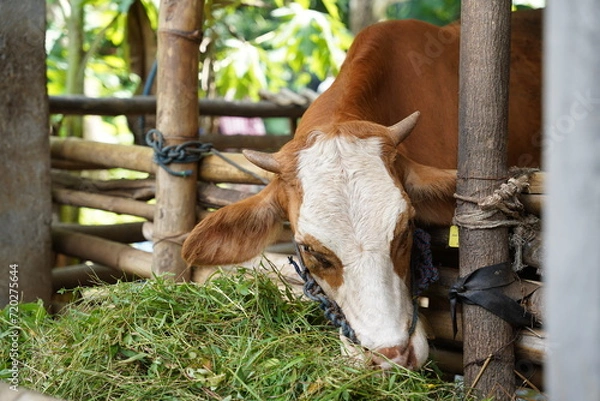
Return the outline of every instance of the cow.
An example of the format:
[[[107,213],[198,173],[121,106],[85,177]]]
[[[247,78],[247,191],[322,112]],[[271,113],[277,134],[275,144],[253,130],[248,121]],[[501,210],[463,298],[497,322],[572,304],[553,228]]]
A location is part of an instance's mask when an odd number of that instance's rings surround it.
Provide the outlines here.
[[[272,181],[259,193],[239,202],[226,206],[207,217],[194,228],[183,245],[182,256],[189,264],[200,266],[240,263],[257,255],[278,236],[284,222],[289,221],[300,255],[308,270],[327,295],[339,305],[369,360],[384,369],[394,365],[415,369],[421,367],[428,357],[428,342],[423,322],[419,319],[412,330],[414,313],[411,290],[410,256],[414,226],[450,225],[455,207],[458,113],[459,23],[438,27],[414,19],[375,23],[357,35],[333,84],[313,102],[301,119],[293,138],[275,154],[246,150],[244,154],[250,162],[274,174]],[[540,12],[514,13],[512,22],[508,160],[511,165],[539,163],[540,153],[538,139],[541,115],[540,86],[541,30]]]

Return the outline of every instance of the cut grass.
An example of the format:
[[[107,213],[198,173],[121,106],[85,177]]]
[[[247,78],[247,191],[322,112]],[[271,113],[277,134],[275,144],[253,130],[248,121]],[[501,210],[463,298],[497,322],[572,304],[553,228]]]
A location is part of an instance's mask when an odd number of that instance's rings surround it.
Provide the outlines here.
[[[419,373],[398,368],[386,373],[353,364],[341,357],[337,331],[325,322],[316,304],[300,300],[289,288],[279,289],[265,273],[244,271],[215,278],[206,285],[178,284],[159,278],[150,281],[101,286],[98,290],[87,290],[83,301],[74,304],[58,317],[47,316],[41,304],[22,304],[19,314],[20,345],[18,354],[22,364],[19,372],[20,384],[43,393],[71,400],[401,400],[462,400],[461,392],[455,384],[442,382],[430,366]],[[10,378],[10,340],[8,336],[14,329],[5,310],[0,319],[0,378]]]

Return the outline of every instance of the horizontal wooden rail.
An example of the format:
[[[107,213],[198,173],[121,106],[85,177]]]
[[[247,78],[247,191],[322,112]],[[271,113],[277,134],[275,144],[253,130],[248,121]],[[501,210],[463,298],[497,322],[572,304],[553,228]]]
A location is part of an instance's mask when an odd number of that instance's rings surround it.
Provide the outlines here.
[[[95,236],[109,240],[122,243],[129,243],[142,242],[146,240],[142,233],[143,222],[132,222],[130,223],[126,223],[102,225],[83,225],[72,223],[53,223],[51,228],[61,230],[72,231]]]
[[[128,281],[133,279],[137,276],[128,275],[122,271],[118,270],[94,263],[83,263],[81,264],[55,268],[52,271],[52,282],[53,290],[57,291],[61,289],[71,289],[84,286],[94,286],[103,283],[113,284],[119,281]]]
[[[293,135],[266,135],[262,136],[252,135],[234,135],[212,134],[207,134],[199,137],[203,142],[212,144],[214,148],[219,150],[244,149],[253,149],[265,151],[276,151],[292,139]]]
[[[100,143],[76,138],[66,138],[50,137],[51,158],[90,163],[107,168],[114,168],[118,167],[152,174],[156,173],[157,166],[153,161],[153,150],[148,147],[136,145],[127,145]],[[219,157],[208,154],[200,164],[198,174],[200,180],[210,182],[262,184],[260,180],[241,170]],[[259,176],[268,180],[272,178],[273,174],[265,171],[248,162],[241,153],[230,153],[224,152],[223,155],[228,159]]]
[[[52,197],[54,202],[61,204],[74,206],[85,207],[123,214],[141,217],[152,221],[154,217],[155,206],[145,202],[121,197],[67,189],[55,188],[52,191]]]
[[[148,278],[152,276],[151,270],[152,254],[139,250],[127,245],[93,236],[86,234],[69,231],[62,229],[52,228],[52,242],[54,251],[63,254],[76,257],[85,260],[89,260],[139,277]]]
[[[82,115],[105,115],[110,116],[156,114],[156,96],[135,96],[128,98],[105,97],[101,98],[92,98],[80,95],[70,95],[68,96],[49,96],[49,103],[50,113],[55,114]],[[251,102],[247,101],[230,101],[211,99],[199,99],[199,115],[210,116],[270,117],[300,118],[308,107],[295,105],[284,106],[268,101]]]

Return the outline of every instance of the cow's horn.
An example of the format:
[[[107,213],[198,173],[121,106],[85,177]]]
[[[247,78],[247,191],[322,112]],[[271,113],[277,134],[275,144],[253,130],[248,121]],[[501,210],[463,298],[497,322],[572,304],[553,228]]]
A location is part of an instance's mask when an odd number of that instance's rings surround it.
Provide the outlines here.
[[[272,154],[248,149],[242,150],[242,154],[252,163],[257,166],[263,169],[273,173],[280,173],[281,169],[279,163],[276,159],[273,154]]]
[[[388,128],[391,136],[395,143],[397,145],[404,141],[412,131],[416,125],[417,122],[420,115],[420,111],[416,111],[410,115],[394,125]]]

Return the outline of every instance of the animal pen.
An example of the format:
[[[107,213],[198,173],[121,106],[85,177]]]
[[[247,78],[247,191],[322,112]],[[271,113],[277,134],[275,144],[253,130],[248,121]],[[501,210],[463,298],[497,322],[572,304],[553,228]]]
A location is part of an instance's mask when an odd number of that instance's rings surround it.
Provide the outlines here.
[[[4,231],[0,253],[2,261],[2,305],[12,304],[8,287],[18,273],[20,302],[41,298],[49,302],[52,291],[89,283],[90,274],[103,278],[151,278],[153,274],[172,273],[177,280],[200,280],[201,272],[190,271],[179,256],[182,241],[195,223],[213,209],[243,199],[244,193],[218,187],[215,183],[264,184],[271,175],[247,162],[241,154],[204,150],[197,144],[198,114],[299,118],[306,107],[302,105],[281,106],[271,102],[227,103],[196,99],[198,39],[201,28],[203,2],[191,0],[163,3],[159,14],[158,98],[110,99],[46,98],[43,40],[44,6],[38,1],[0,3],[0,15],[7,15],[0,29],[0,39],[7,38],[8,57],[0,60],[10,78],[0,82],[0,128],[3,138],[3,189],[0,218]],[[567,340],[582,322],[576,320],[582,304],[593,305],[586,313],[591,335],[578,347],[573,337],[567,344],[578,349],[577,358],[569,358],[570,349],[559,348],[547,359],[547,335],[541,330],[522,331],[517,337],[509,324],[481,307],[465,304],[457,315],[458,333],[454,336],[448,294],[458,280],[478,268],[508,260],[508,227],[463,224],[460,229],[460,255],[448,246],[449,235],[446,229],[431,229],[434,257],[454,267],[440,267],[440,280],[424,294],[429,304],[422,309],[435,334],[431,356],[443,371],[465,374],[465,383],[503,400],[514,394],[515,378],[542,387],[542,366],[546,365],[547,385],[557,399],[597,400],[600,394],[597,337],[600,330],[594,284],[598,282],[599,246],[584,247],[598,238],[598,191],[572,215],[596,210],[587,238],[572,234],[582,227],[569,226],[568,236],[559,234],[569,217],[562,206],[589,183],[598,183],[598,141],[591,136],[599,130],[597,118],[575,119],[586,134],[565,136],[564,141],[582,152],[596,150],[595,156],[583,158],[575,173],[588,181],[571,179],[574,169],[570,158],[554,146],[547,159],[556,202],[548,201],[551,220],[548,230],[549,280],[573,280],[582,287],[566,288],[550,281],[550,309],[547,316],[555,339]],[[462,3],[460,138],[457,194],[465,198],[490,196],[508,176],[505,148],[510,1],[480,2],[469,0]],[[549,114],[569,113],[573,103],[555,100],[599,83],[594,73],[600,66],[597,45],[600,32],[591,1],[551,6],[546,17],[559,29],[545,31],[547,43],[556,40],[585,64],[585,74],[572,81],[566,67],[547,71],[546,130],[555,122]],[[145,114],[157,112],[157,133],[148,135],[157,147],[102,144],[79,139],[47,137],[48,113],[81,114]],[[144,218],[147,222],[108,226],[50,225],[52,203],[103,209]],[[148,173],[150,179],[103,181],[74,177],[68,171],[117,167]],[[543,321],[540,282],[524,281],[508,289],[508,297],[525,300],[526,308]],[[543,196],[543,174],[534,174],[520,198],[529,211],[540,216]],[[557,262],[569,263],[559,251],[572,236],[580,242],[570,245],[589,258],[577,257],[582,278],[566,277]],[[161,167],[154,161],[180,157],[176,146],[190,142],[200,161],[188,161]],[[94,262],[52,269],[52,251]],[[472,216],[479,205],[459,201],[457,216]],[[565,57],[547,44],[546,60],[561,65]],[[152,254],[134,248],[128,244],[152,239],[154,246]],[[585,375],[569,374],[569,385],[559,379],[568,372],[578,372],[577,361],[589,372]],[[15,40],[26,36],[32,46],[23,52]],[[256,147],[224,142],[223,147]],[[573,30],[582,15],[587,22]],[[527,259],[532,256],[527,246],[522,249]],[[290,241],[289,230],[279,241]],[[265,145],[271,149],[281,146],[279,142]],[[558,305],[565,299],[572,309]],[[19,24],[27,18],[33,25]],[[582,223],[586,216],[573,221]]]

